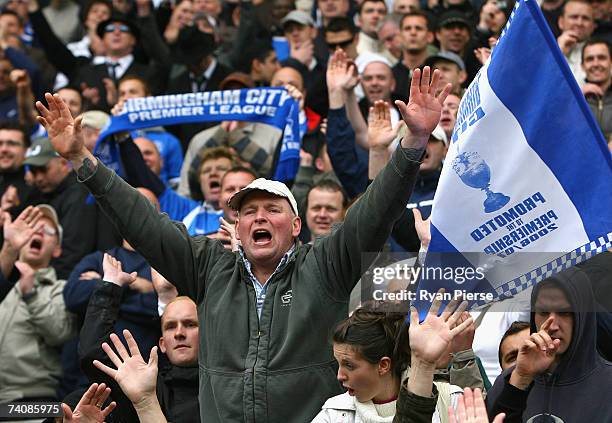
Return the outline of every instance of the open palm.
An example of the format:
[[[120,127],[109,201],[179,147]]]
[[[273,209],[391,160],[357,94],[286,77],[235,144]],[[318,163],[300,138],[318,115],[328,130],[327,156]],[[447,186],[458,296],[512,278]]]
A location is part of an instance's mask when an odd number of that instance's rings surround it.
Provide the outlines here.
[[[378,100],[370,110],[368,117],[368,141],[370,148],[387,148],[393,141],[396,137],[399,129],[398,125],[394,128],[391,123],[391,117],[389,105],[385,101]]]
[[[344,51],[338,48],[330,58],[326,75],[327,81],[328,89],[332,90],[337,89],[351,90],[358,84],[359,78],[356,67],[353,63],[349,61],[348,57]]]
[[[81,132],[81,118],[74,119],[71,114],[67,106],[57,94],[53,95],[46,93],[45,95],[49,108],[45,107],[40,101],[35,104],[41,115],[37,118],[39,123],[43,125],[47,132],[54,149],[63,157],[69,160],[77,156],[82,152],[84,145],[83,136]]]
[[[139,404],[148,396],[155,395],[158,369],[157,347],[152,348],[148,364],[146,363],[141,355],[137,344],[130,332],[124,329],[123,333],[128,345],[129,353],[116,334],[111,334],[110,337],[117,351],[116,354],[113,350],[107,343],[103,343],[102,347],[117,369],[114,369],[94,359],[94,365],[99,369],[114,379],[119,385],[125,394],[133,404]]]
[[[5,222],[3,228],[3,233],[5,241],[9,243],[13,249],[20,250],[23,246],[27,244],[34,234],[41,229],[43,223],[39,223],[39,219],[42,217],[42,213],[39,209],[29,205],[14,221],[11,221],[10,213],[5,213]]]
[[[106,418],[116,406],[116,402],[111,402],[106,408],[102,409],[102,406],[110,395],[111,389],[107,387],[104,383],[100,384],[94,383],[89,388],[84,394],[73,412],[67,404],[62,404],[64,415],[64,423],[95,423],[104,422]]]
[[[440,90],[440,70],[435,70],[430,82],[430,69],[427,65],[421,73],[421,69],[415,69],[411,83],[409,101],[407,105],[403,102],[399,100],[395,102],[400,111],[403,118],[412,134],[419,137],[428,137],[438,124],[440,119],[442,106],[451,88],[451,84],[447,84],[444,89]]]
[[[467,302],[461,302],[454,300],[448,304],[439,317],[438,313],[441,304],[440,297],[444,290],[440,290],[431,306],[429,311],[424,321],[419,324],[419,317],[417,309],[411,306],[411,315],[409,333],[409,340],[411,352],[422,361],[433,364],[440,358],[447,349],[453,338],[462,332],[471,322],[471,317],[460,324],[456,324],[462,313],[467,307]]]

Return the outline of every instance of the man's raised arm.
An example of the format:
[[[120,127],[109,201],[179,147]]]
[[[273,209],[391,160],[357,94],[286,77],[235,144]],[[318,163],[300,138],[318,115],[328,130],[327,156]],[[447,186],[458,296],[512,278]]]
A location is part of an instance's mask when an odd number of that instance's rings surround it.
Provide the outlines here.
[[[207,241],[191,240],[186,231],[180,224],[175,224],[165,215],[159,213],[151,203],[142,195],[96,159],[85,147],[81,129],[81,118],[73,119],[66,105],[58,96],[47,93],[45,97],[48,104],[48,108],[38,101],[36,105],[41,114],[38,119],[48,132],[49,138],[54,148],[61,156],[70,161],[78,176],[79,181],[84,183],[127,241],[169,280],[176,281],[178,290],[183,294],[196,298],[198,289],[203,289],[203,284],[198,288],[197,278],[199,265],[193,253],[194,246],[199,242]]]
[[[442,91],[439,70],[434,71],[432,76],[429,67],[425,67],[423,71],[415,69],[411,83],[409,104],[395,101],[409,130],[387,164],[375,179],[361,198],[349,209],[344,224],[334,233],[322,241],[320,248],[329,280],[340,281],[349,293],[361,275],[362,270],[370,264],[363,262],[363,252],[379,252],[390,235],[394,224],[402,214],[406,212],[406,205],[412,192],[422,156],[430,134],[439,122],[442,105],[451,88],[449,83]]]

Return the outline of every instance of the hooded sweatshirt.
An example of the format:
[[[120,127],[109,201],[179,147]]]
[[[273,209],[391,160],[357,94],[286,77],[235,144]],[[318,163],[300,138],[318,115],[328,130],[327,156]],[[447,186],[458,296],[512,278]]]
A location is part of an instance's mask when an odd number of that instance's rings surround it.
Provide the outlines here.
[[[538,375],[527,391],[522,391],[509,384],[511,371],[504,372],[497,380],[487,399],[490,416],[506,410],[510,416],[520,414],[520,408],[524,408],[521,420],[528,423],[546,421],[559,423],[582,422],[612,422],[612,363],[604,360],[597,351],[596,346],[597,327],[595,310],[596,305],[589,281],[586,275],[575,267],[558,274],[552,278],[565,293],[574,313],[574,319],[571,343],[554,371]],[[533,290],[531,301],[531,311],[542,285],[536,285]],[[532,311],[531,318],[531,332],[537,331]],[[507,422],[521,421],[517,419],[511,419]],[[508,406],[516,409],[508,410]]]

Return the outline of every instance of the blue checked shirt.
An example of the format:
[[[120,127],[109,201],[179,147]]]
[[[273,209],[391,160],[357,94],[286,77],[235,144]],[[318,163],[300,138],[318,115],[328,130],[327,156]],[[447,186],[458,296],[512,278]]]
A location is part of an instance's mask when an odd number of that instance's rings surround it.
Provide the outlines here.
[[[286,254],[282,258],[278,265],[270,277],[265,282],[263,285],[259,282],[252,272],[251,268],[251,264],[246,257],[242,248],[243,247],[239,247],[239,252],[242,258],[251,281],[255,289],[256,293],[256,303],[257,313],[259,318],[261,317],[261,313],[263,306],[268,285],[268,281],[276,274],[280,267],[284,265],[288,260],[291,255],[295,249],[295,243]]]

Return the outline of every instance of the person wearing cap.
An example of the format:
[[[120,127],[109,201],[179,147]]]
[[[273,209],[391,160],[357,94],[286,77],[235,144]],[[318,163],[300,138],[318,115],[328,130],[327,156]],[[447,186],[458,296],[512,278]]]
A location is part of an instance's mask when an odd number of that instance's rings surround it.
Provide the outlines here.
[[[315,57],[315,40],[318,32],[310,15],[301,10],[294,10],[282,19],[281,23],[283,28],[284,34],[289,43],[290,49],[290,55],[283,63],[283,67],[292,67],[300,72],[305,86],[305,91],[309,94],[306,98],[306,106],[310,108],[318,114],[323,116],[327,114],[328,106],[326,95],[327,89],[325,78],[326,67],[325,64],[325,58]]]
[[[82,181],[113,220],[126,240],[149,261],[151,265],[176,286],[180,295],[188,295],[198,303],[198,317],[201,325],[199,358],[200,378],[199,396],[201,420],[208,422],[276,421],[291,422],[309,421],[316,415],[325,399],[342,393],[326,331],[347,314],[349,294],[370,262],[364,252],[381,250],[395,222],[405,210],[428,138],[440,119],[440,109],[450,85],[438,95],[439,71],[434,72],[430,82],[430,68],[414,71],[409,105],[397,102],[409,130],[388,164],[349,211],[343,224],[313,245],[297,245],[296,240],[302,224],[293,195],[283,183],[260,178],[233,196],[229,204],[237,211],[236,234],[243,247],[233,254],[219,242],[205,237],[190,237],[183,225],[171,222],[167,216],[159,213],[135,190],[100,162],[84,147],[82,136],[61,100],[49,94],[45,96],[49,108],[37,102],[41,122],[49,132],[55,148],[72,163]],[[304,386],[317,386],[316,390],[303,390]]]
[[[466,52],[466,48],[469,42],[472,28],[472,24],[465,15],[458,11],[451,10],[442,14],[439,19],[437,29],[435,33],[435,37],[439,43],[441,51],[450,51],[462,57]]]
[[[43,14],[38,10],[30,14],[36,30],[45,34],[44,40],[40,40],[42,46],[52,64],[67,77],[71,84],[81,88],[85,87],[88,98],[93,104],[94,108],[108,112],[113,104],[109,104],[106,86],[116,85],[121,77],[128,74],[136,74],[152,80],[159,69],[155,66],[149,66],[135,61],[133,52],[139,37],[138,27],[129,19],[125,16],[116,14],[100,22],[96,28],[96,34],[101,40],[105,55],[92,58],[77,57],[53,34]]]
[[[441,51],[436,54],[428,58],[425,62],[425,66],[429,66],[434,69],[439,69],[441,73],[442,82],[449,83],[452,85],[452,93],[461,95],[463,90],[462,85],[466,80],[467,76],[465,65],[463,59],[458,55],[450,51]]]
[[[388,61],[385,57],[377,54],[367,53],[359,56],[356,62],[360,76],[360,81],[364,96],[359,102],[359,108],[364,119],[367,121],[370,107],[372,107],[376,101],[381,100],[386,101],[390,104],[393,104],[393,100],[400,99],[394,95],[396,84],[392,69],[392,63]],[[392,118],[392,124],[394,125],[399,121],[400,117],[398,110],[393,106],[391,110]]]
[[[100,101],[92,104],[96,109],[108,111],[112,105],[109,101],[107,87],[113,86],[116,90],[117,83],[123,76],[133,74],[139,75],[147,79],[152,78],[152,67],[135,61],[133,52],[139,37],[138,27],[129,19],[119,15],[115,15],[106,20],[98,23],[97,32],[105,48],[106,55],[102,64],[91,64],[81,67],[74,78],[70,77],[72,83],[78,86],[84,86],[97,89]]]
[[[68,277],[74,266],[83,256],[94,250],[96,239],[96,213],[95,204],[86,204],[87,191],[77,183],[76,175],[72,170],[67,161],[56,153],[48,138],[40,138],[32,142],[27,151],[24,163],[32,174],[34,185],[42,194],[44,201],[54,207],[65,230],[62,242],[62,254],[53,260],[53,266],[59,277],[64,279]]]
[[[93,152],[95,146],[101,131],[108,123],[110,119],[110,115],[102,111],[96,110],[90,110],[80,115],[82,119],[82,127],[83,127],[86,145],[89,150]]]
[[[474,50],[478,47],[482,47],[477,40],[471,41],[472,33],[475,26],[468,16],[461,12],[453,9],[448,10],[440,16],[435,36],[440,46],[440,52],[452,52],[460,56],[464,62],[467,75],[465,86],[471,82],[476,75],[482,64],[476,57]]]
[[[59,351],[64,343],[77,335],[77,318],[66,310],[62,293],[66,281],[59,278],[51,264],[52,259],[60,256],[63,231],[54,208],[46,204],[35,207],[29,206],[13,221],[5,213],[4,240],[0,254],[0,290],[7,295],[0,301],[0,325],[2,332],[0,339],[0,403],[12,401],[56,401],[56,391],[61,374],[60,357]]]

